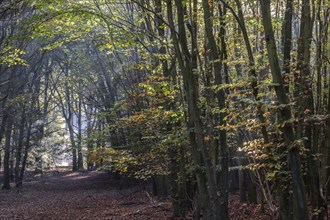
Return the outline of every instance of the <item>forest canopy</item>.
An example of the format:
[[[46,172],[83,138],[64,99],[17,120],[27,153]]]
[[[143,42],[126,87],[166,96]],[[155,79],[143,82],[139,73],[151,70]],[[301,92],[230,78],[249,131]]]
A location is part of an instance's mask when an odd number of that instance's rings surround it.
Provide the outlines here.
[[[10,189],[12,176],[16,187],[22,187],[25,170],[31,169],[37,172],[68,165],[73,170],[109,170],[117,175],[152,181],[155,195],[172,199],[173,217],[185,217],[190,212],[202,219],[228,219],[228,198],[231,193],[239,192],[241,202],[259,203],[272,213],[272,218],[289,219],[326,219],[329,182],[330,148],[330,82],[329,67],[330,43],[329,32],[330,6],[327,0],[146,0],[30,0],[3,0],[0,4],[0,166],[3,170],[3,189]]]

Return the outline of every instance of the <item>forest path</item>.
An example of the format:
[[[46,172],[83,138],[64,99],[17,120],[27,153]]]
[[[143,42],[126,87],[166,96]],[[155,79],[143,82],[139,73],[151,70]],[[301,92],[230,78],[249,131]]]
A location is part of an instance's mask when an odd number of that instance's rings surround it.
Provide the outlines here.
[[[52,219],[56,220],[63,219],[68,219],[72,220],[79,219],[113,219],[117,220],[126,219],[169,219],[171,214],[170,203],[152,200],[140,185],[120,189],[120,181],[111,179],[109,174],[104,172],[62,172],[60,173],[49,173],[42,175],[26,178],[22,189],[13,188],[9,191],[3,190],[0,191],[0,219],[26,219],[31,220],[36,219]]]

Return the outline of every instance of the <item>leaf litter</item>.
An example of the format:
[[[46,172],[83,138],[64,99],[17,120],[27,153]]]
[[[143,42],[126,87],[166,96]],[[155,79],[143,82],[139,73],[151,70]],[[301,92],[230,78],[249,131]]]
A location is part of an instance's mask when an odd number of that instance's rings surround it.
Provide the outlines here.
[[[133,181],[123,184],[122,180],[115,180],[106,172],[51,172],[40,175],[31,175],[26,178],[23,187],[18,189],[13,187],[11,190],[0,190],[0,219],[11,220],[11,219],[24,220],[35,220],[43,219],[48,220],[52,219],[56,220],[67,219],[88,219],[92,220],[102,219],[125,220],[137,219],[142,220],[159,220],[171,219],[172,210],[170,199],[160,200],[151,196],[145,187],[145,183]],[[243,204],[239,203],[238,195],[231,195],[229,202],[229,211],[230,219],[236,220],[257,219],[263,220],[272,219],[267,212],[261,214],[260,206],[253,204]],[[188,214],[186,219],[192,219],[192,215]]]

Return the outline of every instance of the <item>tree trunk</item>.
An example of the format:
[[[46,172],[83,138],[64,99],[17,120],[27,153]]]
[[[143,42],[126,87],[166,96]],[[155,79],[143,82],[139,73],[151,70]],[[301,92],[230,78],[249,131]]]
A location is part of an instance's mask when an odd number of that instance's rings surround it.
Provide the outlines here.
[[[291,65],[291,59],[292,39],[292,26],[293,6],[293,1],[291,0],[286,0],[286,5],[284,21],[282,28],[282,35],[283,55],[283,69],[285,76],[286,79],[288,79],[289,75],[291,72],[290,63]],[[288,94],[289,90],[289,86],[284,80],[285,88],[285,89]]]
[[[273,81],[277,98],[279,104],[283,106],[280,111],[280,119],[284,126],[283,125],[282,131],[284,135],[286,145],[288,149],[288,153],[289,163],[293,184],[294,200],[295,200],[297,209],[295,211],[295,216],[299,219],[304,220],[308,220],[308,212],[303,180],[302,179],[301,164],[299,158],[299,150],[295,144],[295,137],[291,120],[292,119],[290,106],[288,106],[289,102],[288,98],[286,94],[283,82],[278,58],[275,40],[271,18],[270,0],[260,0],[260,4],[262,15],[262,20],[264,28],[266,43]]]
[[[184,24],[183,20],[182,1],[176,0],[177,7],[181,9],[178,13],[178,17],[181,13],[179,24],[181,22],[179,30],[179,37],[176,36],[173,14],[173,6],[171,0],[167,0],[167,14],[170,27],[171,31],[171,38],[172,38],[180,70],[183,76],[184,80],[183,80],[185,96],[188,102],[188,112],[186,112],[188,120],[187,123],[187,129],[189,132],[189,137],[191,149],[193,164],[197,167],[195,172],[196,176],[197,185],[199,196],[199,204],[203,211],[203,215],[206,219],[210,219],[212,215],[212,209],[205,183],[205,178],[201,170],[202,164],[197,138],[197,131],[194,122],[193,117],[193,113],[195,109],[193,109],[193,104],[196,105],[196,103],[192,103],[192,98],[195,102],[197,101],[196,90],[199,87],[194,83],[196,80],[196,76],[193,72],[190,61],[190,56],[189,51],[187,47],[186,40]]]
[[[93,148],[93,141],[91,138],[92,133],[93,125],[91,121],[92,120],[91,115],[93,112],[92,108],[88,106],[86,106],[85,109],[87,121],[86,133],[87,147],[87,169],[88,171],[92,171],[94,168],[94,161],[92,160]]]
[[[2,189],[10,189],[10,178],[11,174],[10,165],[10,156],[11,142],[12,128],[12,124],[13,124],[11,116],[8,116],[5,134],[6,141],[5,142],[4,162],[4,176]]]
[[[23,106],[21,122],[20,121],[19,132],[18,143],[16,148],[15,157],[16,162],[15,163],[15,183],[16,187],[20,185],[21,185],[20,180],[20,169],[21,163],[22,151],[24,139],[25,126],[26,122],[25,109],[27,107]]]
[[[212,183],[212,177],[208,178],[210,189],[210,194],[219,192],[220,195],[215,196],[214,200],[215,212],[215,217],[221,219],[228,219],[228,157],[227,136],[226,131],[224,128],[219,131],[219,142],[220,148],[218,156],[219,166],[220,164],[221,169],[219,173],[219,178],[216,189],[212,189],[211,181]],[[221,71],[222,61],[219,55],[218,49],[213,32],[213,26],[211,13],[209,3],[207,0],[203,0],[202,2],[204,14],[204,20],[206,37],[208,42],[208,48],[211,54],[211,60],[213,61],[213,65],[215,73],[215,85],[222,85],[222,75]],[[216,94],[218,101],[219,109],[222,110],[225,108],[225,94],[224,89],[220,89]],[[225,117],[225,113],[221,112],[219,115],[219,126],[224,127],[226,126]],[[213,175],[211,169],[209,175]],[[218,166],[216,163],[214,166]],[[224,35],[224,29],[223,32]]]
[[[239,173],[239,188],[240,202],[244,203],[247,202],[247,197],[246,190],[247,192],[246,175],[246,170],[243,168],[247,165],[246,162],[244,152],[237,151],[238,163],[239,168],[240,166]]]
[[[318,210],[318,212],[312,216],[312,220],[323,219],[324,212],[321,208],[323,204],[320,192],[320,187],[318,166],[316,161],[314,155],[318,154],[317,146],[313,146],[313,138],[319,138],[312,135],[313,126],[311,122],[304,122],[304,120],[310,118],[314,112],[314,101],[312,83],[312,76],[310,70],[311,41],[313,30],[313,22],[311,17],[310,4],[310,0],[302,0],[302,15],[300,29],[300,36],[298,40],[298,53],[296,81],[297,85],[296,86],[298,91],[296,95],[298,102],[298,117],[297,138],[304,138],[304,145],[307,150],[307,172],[309,189],[310,187],[311,202],[313,210]]]
[[[77,163],[78,167],[77,166],[78,170],[82,170],[84,169],[83,162],[82,145],[82,110],[82,95],[80,91],[79,90],[78,107],[78,113],[77,117],[78,121],[77,126],[78,124],[78,144],[77,149],[78,159]],[[79,81],[79,88],[82,89],[81,87],[81,83]]]
[[[77,157],[77,152],[76,143],[74,139],[74,132],[72,124],[72,121],[67,121],[68,131],[69,129],[69,135],[72,151],[72,171],[76,171],[78,170]]]
[[[20,172],[18,181],[17,182],[16,187],[21,187],[23,182],[24,175],[26,167],[28,155],[30,149],[30,145],[31,131],[32,123],[30,120],[28,123],[27,134],[25,142],[24,154],[23,158]]]

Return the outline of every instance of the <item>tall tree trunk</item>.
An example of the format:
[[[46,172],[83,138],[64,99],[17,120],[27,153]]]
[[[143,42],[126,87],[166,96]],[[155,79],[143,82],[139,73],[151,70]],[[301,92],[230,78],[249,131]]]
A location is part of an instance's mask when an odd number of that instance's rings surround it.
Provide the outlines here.
[[[236,5],[238,10],[238,14],[236,15],[234,11],[228,4],[224,3],[224,6],[229,8],[233,14],[237,21],[241,30],[241,31],[246,48],[248,56],[249,62],[249,72],[252,79],[251,81],[251,85],[254,99],[258,102],[260,101],[259,90],[258,77],[257,72],[255,66],[255,61],[251,45],[245,23],[242,6],[241,2],[239,0],[235,0]],[[266,145],[269,141],[269,139],[267,129],[265,123],[266,125],[266,120],[264,116],[264,112],[262,109],[262,105],[258,103],[257,106],[257,116],[261,124],[261,132],[263,136],[264,142]]]
[[[215,197],[214,200],[215,212],[216,218],[223,219],[228,219],[228,157],[227,136],[226,131],[223,127],[219,133],[219,142],[220,148],[218,158],[219,164],[221,168],[219,175],[219,179],[217,184],[217,188],[214,192],[210,186],[210,193],[219,192],[221,195]],[[222,73],[221,71],[222,61],[220,58],[218,49],[213,32],[213,24],[212,22],[213,18],[211,15],[211,9],[209,5],[209,1],[203,0],[202,2],[204,14],[204,20],[206,37],[208,42],[208,48],[211,54],[211,60],[213,61],[213,65],[215,73],[215,85],[222,85]],[[225,109],[225,93],[223,88],[216,93],[220,110]],[[224,127],[226,126],[225,117],[225,113],[222,111],[219,115],[219,126]],[[212,181],[211,178],[207,180]],[[214,166],[218,166],[215,163]],[[224,29],[223,32],[224,35]]]
[[[288,155],[293,185],[292,186],[294,194],[294,198],[296,205],[295,216],[299,219],[304,220],[308,220],[308,212],[305,192],[301,169],[301,163],[299,157],[299,150],[297,146],[295,146],[295,137],[291,120],[292,119],[290,106],[288,106],[289,102],[284,86],[282,79],[281,71],[278,58],[275,40],[272,23],[271,16],[270,0],[260,0],[260,4],[262,15],[262,20],[263,24],[268,55],[274,85],[277,98],[279,104],[283,106],[280,111],[280,120],[284,125],[282,129],[281,129],[284,135],[286,145],[288,149]]]
[[[57,89],[57,93],[59,96],[59,101],[61,105],[62,110],[62,114],[65,119],[68,131],[69,131],[69,138],[71,143],[72,153],[72,171],[76,171],[78,170],[77,157],[77,150],[76,146],[74,130],[73,125],[73,114],[71,109],[72,107],[70,92],[68,86],[68,85],[66,82],[65,89],[65,97],[66,99],[64,104],[64,100],[60,93],[55,86],[56,91]]]
[[[283,69],[285,76],[285,78],[288,78],[291,71],[290,64],[291,66],[291,59],[292,39],[292,27],[293,7],[293,0],[286,0],[286,5],[284,21],[282,28],[282,35],[283,55]],[[285,87],[287,94],[289,91],[289,86],[285,81]]]
[[[282,25],[282,43],[283,47],[282,51],[283,55],[283,70],[284,74],[282,78],[285,79],[283,82],[284,84],[286,94],[289,92],[289,85],[286,81],[291,73],[291,60],[292,38],[292,27],[293,5],[293,0],[287,0],[286,3],[285,13],[284,17],[284,21]],[[279,196],[280,216],[283,220],[292,219],[292,210],[293,206],[292,202],[292,197],[290,193],[291,189],[289,187],[285,187],[290,183],[290,180],[283,178],[283,181],[279,182],[277,187],[277,191]],[[286,157],[280,160],[285,163]],[[283,169],[287,168],[287,166],[284,166]]]
[[[24,136],[26,121],[25,109],[26,107],[24,103],[23,105],[22,116],[21,121],[19,127],[19,132],[18,143],[16,148],[15,157],[16,162],[15,163],[15,184],[17,188],[20,184],[21,186],[20,179],[20,168],[21,164],[22,150],[24,142]]]
[[[192,94],[194,93],[198,87],[194,82],[196,81],[196,76],[191,69],[191,65],[189,57],[189,52],[187,48],[186,41],[185,31],[184,27],[184,23],[185,22],[181,21],[179,32],[180,32],[178,38],[175,29],[172,0],[167,0],[167,15],[171,31],[171,38],[172,38],[180,70],[183,76],[184,80],[183,80],[185,96],[188,102],[187,123],[187,129],[189,132],[189,136],[192,158],[193,162],[196,167],[200,167],[203,166],[199,149],[197,138],[197,131],[194,124],[193,115],[192,117],[194,111],[193,107],[192,98],[195,102],[197,101],[196,94]],[[207,189],[204,181],[205,177],[200,168],[197,168],[195,173],[197,185],[199,196],[200,205],[203,211],[203,215],[206,219],[210,219],[212,215],[212,210]],[[177,0],[176,3],[182,9],[181,1]],[[178,11],[178,16],[181,12],[183,16],[183,10]],[[184,18],[181,16],[181,20]]]
[[[78,96],[79,96],[78,101],[78,113],[77,117],[78,121],[77,123],[78,127],[78,136],[77,134],[78,142],[77,150],[78,158],[77,164],[78,166],[78,170],[82,170],[84,169],[83,162],[82,145],[82,96],[81,91],[82,87],[81,86],[81,82],[79,82],[79,88],[80,90]]]
[[[6,137],[5,143],[4,162],[4,176],[2,189],[10,189],[10,177],[11,173],[10,166],[10,153],[11,145],[12,127],[13,124],[11,116],[8,116],[5,134],[5,139]]]
[[[93,112],[92,108],[88,106],[85,106],[85,110],[87,122],[86,132],[87,148],[87,169],[88,171],[92,171],[94,168],[94,161],[92,160],[93,148],[93,141],[91,138],[93,126],[92,119],[91,115]]]
[[[74,128],[73,130],[72,120],[68,120],[70,121],[67,121],[67,124],[69,132],[69,136],[71,144],[72,152],[72,171],[76,171],[78,170],[77,157],[77,150],[76,143],[74,137]]]
[[[312,83],[313,79],[310,70],[311,42],[313,30],[313,22],[311,17],[310,0],[302,0],[302,7],[300,31],[300,36],[298,40],[298,53],[296,81],[298,89],[297,95],[298,105],[298,115],[297,138],[304,138],[304,145],[307,150],[307,172],[309,189],[310,187],[311,202],[313,210],[318,210],[317,214],[313,214],[312,219],[314,220],[319,219],[323,219],[324,212],[321,208],[323,204],[320,192],[319,172],[317,162],[314,157],[318,152],[317,150],[318,146],[313,146],[313,137],[312,133],[313,127],[312,122],[306,120],[314,114],[314,104]]]
[[[187,183],[185,170],[185,166],[181,166],[185,163],[185,154],[181,153],[184,147],[182,144],[178,146],[173,146],[169,147],[168,154],[170,158],[170,171],[169,180],[171,188],[172,205],[173,209],[172,216],[174,218],[185,218],[187,209],[187,189],[186,185]],[[165,30],[163,16],[163,6],[161,0],[155,0],[155,12],[157,15],[155,19],[155,25],[158,31],[158,35],[163,39],[165,38]],[[167,80],[171,80],[171,73],[169,69],[167,59],[160,59],[162,67],[162,71],[163,75]],[[159,53],[166,56],[166,49],[165,45],[161,45],[158,49]],[[166,109],[175,111],[174,102],[169,105],[165,106]],[[164,125],[169,132],[174,128],[169,124]],[[155,65],[159,65],[158,61]]]
[[[8,115],[4,114],[2,117],[0,131],[0,143],[2,143],[3,136],[5,135],[5,131],[8,117]],[[0,171],[2,167],[2,158],[3,158],[2,154],[3,150],[1,148],[0,151]],[[4,104],[3,105],[4,107]]]
[[[27,161],[28,155],[30,148],[30,142],[31,134],[32,122],[31,119],[28,123],[27,133],[25,143],[24,154],[23,158],[20,172],[19,177],[17,182],[16,187],[21,187],[22,185],[25,172]]]
[[[326,187],[330,189],[330,185],[329,180],[330,182],[330,170],[328,167],[330,164],[330,119],[329,114],[330,116],[330,76],[328,76],[328,92],[327,109],[326,109],[328,116],[326,122],[325,135],[326,133],[325,140],[325,148],[327,149],[324,154],[325,154],[326,159],[325,164],[327,166],[325,176],[323,185],[324,187],[324,191],[327,191]],[[328,193],[325,193],[324,198],[326,199]],[[328,183],[328,187],[327,185]]]

